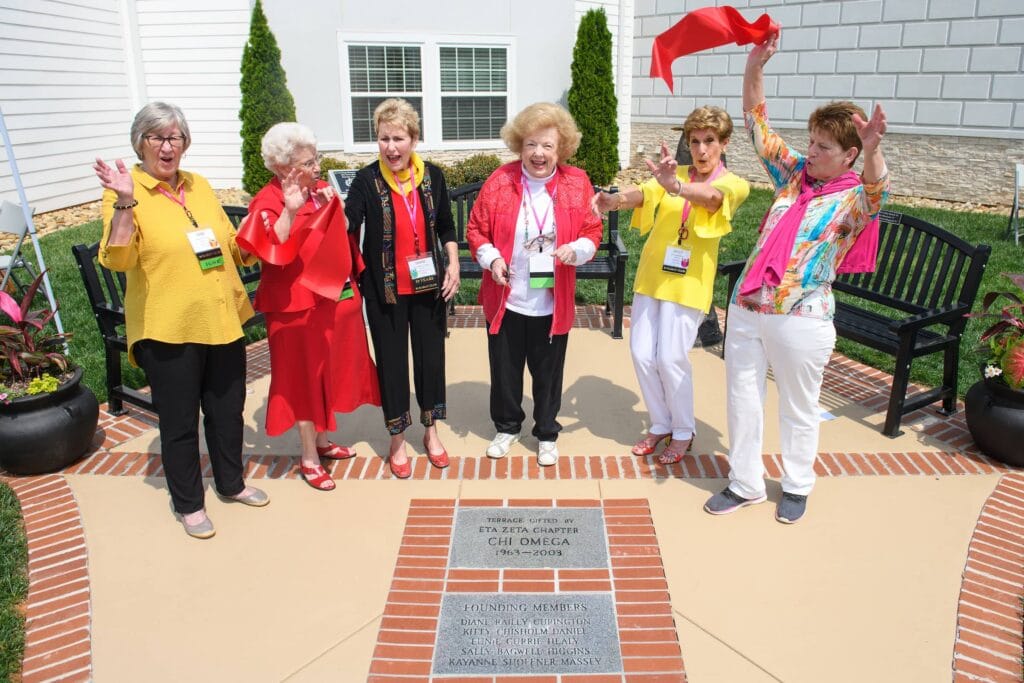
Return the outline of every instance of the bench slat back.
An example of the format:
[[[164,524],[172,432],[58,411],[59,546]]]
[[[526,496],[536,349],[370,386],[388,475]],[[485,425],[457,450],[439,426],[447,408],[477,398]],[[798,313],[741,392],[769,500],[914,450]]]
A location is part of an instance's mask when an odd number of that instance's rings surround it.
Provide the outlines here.
[[[110,271],[100,266],[97,260],[99,242],[90,245],[80,244],[71,247],[81,276],[85,283],[88,297],[102,334],[107,339],[112,339],[121,335],[119,327],[123,322],[123,303],[126,286],[126,279],[123,273]]]
[[[453,205],[453,215],[457,236],[457,240],[462,250],[468,248],[468,243],[466,239],[466,227],[475,201],[484,182],[480,181],[475,183],[460,186],[450,191],[449,197]],[[608,213],[602,246],[607,249],[608,245],[614,244],[618,235],[618,211],[612,211]],[[598,186],[594,186],[595,192],[603,190]],[[610,188],[614,193],[617,188]]]
[[[911,314],[917,314],[957,302],[972,303],[981,282],[985,259],[975,258],[980,252],[990,250],[986,245],[974,246],[945,230],[918,218],[883,209],[880,213],[879,249],[875,273],[841,274],[834,283],[835,291],[848,293]]]

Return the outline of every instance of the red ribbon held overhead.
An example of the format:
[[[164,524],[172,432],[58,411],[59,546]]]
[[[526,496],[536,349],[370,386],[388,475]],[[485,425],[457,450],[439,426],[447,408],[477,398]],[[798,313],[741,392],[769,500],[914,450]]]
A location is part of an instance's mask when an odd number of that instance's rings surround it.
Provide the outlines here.
[[[753,23],[747,22],[737,9],[729,6],[703,8],[688,13],[676,24],[655,38],[652,48],[652,60],[650,74],[652,78],[661,77],[672,92],[673,88],[671,65],[677,57],[729,44],[745,45],[750,43],[761,44],[779,30],[779,25],[770,18],[768,14],[763,14]]]

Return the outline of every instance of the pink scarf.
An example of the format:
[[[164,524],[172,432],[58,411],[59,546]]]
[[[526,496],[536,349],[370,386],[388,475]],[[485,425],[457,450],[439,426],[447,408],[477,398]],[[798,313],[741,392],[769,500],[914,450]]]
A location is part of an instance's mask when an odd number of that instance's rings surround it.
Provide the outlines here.
[[[801,177],[801,191],[796,201],[788,208],[772,231],[740,286],[739,293],[746,296],[758,291],[764,283],[774,288],[780,283],[793,248],[799,228],[811,200],[818,197],[850,189],[862,184],[859,176],[852,170],[829,181],[817,189],[812,185],[804,168]],[[877,216],[861,232],[837,269],[837,273],[873,272],[875,267],[879,232],[879,225]]]

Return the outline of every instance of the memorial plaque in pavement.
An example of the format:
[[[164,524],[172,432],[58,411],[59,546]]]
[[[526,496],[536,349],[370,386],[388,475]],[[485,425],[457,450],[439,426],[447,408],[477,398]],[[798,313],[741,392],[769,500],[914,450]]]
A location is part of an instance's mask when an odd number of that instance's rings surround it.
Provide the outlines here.
[[[463,507],[458,510],[455,521],[449,566],[461,568],[587,568],[608,566],[608,554],[603,512],[600,508],[545,508]]]
[[[433,674],[458,675],[517,673],[522,674],[581,674],[622,672],[617,624],[612,595],[607,593],[568,593],[554,594],[516,593],[494,594],[445,594],[442,600],[438,629],[439,635],[433,665]]]

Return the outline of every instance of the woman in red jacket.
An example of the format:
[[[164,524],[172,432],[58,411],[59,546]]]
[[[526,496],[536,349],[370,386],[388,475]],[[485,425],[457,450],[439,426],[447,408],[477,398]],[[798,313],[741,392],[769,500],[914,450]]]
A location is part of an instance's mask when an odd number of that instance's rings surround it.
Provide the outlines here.
[[[524,365],[529,367],[533,385],[534,413],[533,435],[539,440],[537,462],[544,467],[557,463],[556,440],[561,427],[556,418],[560,408],[564,365],[568,333],[574,321],[575,268],[593,258],[602,237],[602,221],[591,210],[592,184],[584,171],[563,163],[576,152],[581,136],[569,112],[552,103],[531,104],[501,129],[502,139],[521,159],[498,168],[481,187],[466,230],[472,254],[485,271],[479,297],[489,327],[488,342],[491,380],[490,411],[497,433],[486,452],[489,457],[502,458],[517,439],[525,416],[522,406]]]
[[[252,200],[246,225],[239,234],[239,242],[262,258],[261,276],[254,306],[266,316],[271,364],[271,379],[265,425],[268,435],[276,436],[297,425],[302,445],[300,469],[303,477],[315,490],[334,490],[335,484],[319,458],[342,459],[356,455],[352,449],[328,441],[327,433],[336,430],[334,412],[350,413],[362,405],[381,405],[376,371],[369,354],[360,295],[354,283],[363,266],[356,244],[348,236],[343,207],[330,186],[320,179],[316,141],[310,128],[297,123],[279,123],[266,131],[261,150],[266,167],[276,175]]]

